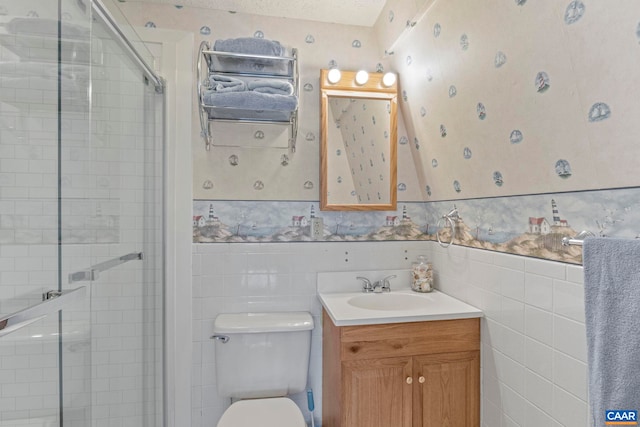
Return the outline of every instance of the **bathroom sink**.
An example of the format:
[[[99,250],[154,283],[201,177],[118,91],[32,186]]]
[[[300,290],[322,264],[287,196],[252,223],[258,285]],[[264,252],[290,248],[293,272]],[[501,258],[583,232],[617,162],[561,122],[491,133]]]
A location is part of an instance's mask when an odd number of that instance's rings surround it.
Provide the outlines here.
[[[478,309],[437,290],[429,293],[414,292],[410,288],[410,270],[394,270],[323,272],[318,273],[317,280],[318,297],[325,312],[336,326],[397,323],[482,317],[482,311]],[[357,277],[366,277],[373,283],[389,276],[398,276],[391,281],[391,291],[379,293],[363,293],[362,281]]]
[[[371,293],[352,297],[347,300],[347,303],[355,307],[372,310],[394,311],[401,310],[412,310],[424,308],[428,300],[420,295],[414,295],[402,293]]]

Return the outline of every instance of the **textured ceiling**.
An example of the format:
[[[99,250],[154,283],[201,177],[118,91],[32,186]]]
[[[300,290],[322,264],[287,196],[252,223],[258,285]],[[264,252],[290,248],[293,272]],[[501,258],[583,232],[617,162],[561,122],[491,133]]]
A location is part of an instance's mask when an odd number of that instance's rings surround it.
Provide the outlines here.
[[[336,23],[351,25],[373,26],[384,5],[387,0],[118,0],[128,2],[141,1],[155,3],[161,3],[233,11],[242,13],[316,21]]]

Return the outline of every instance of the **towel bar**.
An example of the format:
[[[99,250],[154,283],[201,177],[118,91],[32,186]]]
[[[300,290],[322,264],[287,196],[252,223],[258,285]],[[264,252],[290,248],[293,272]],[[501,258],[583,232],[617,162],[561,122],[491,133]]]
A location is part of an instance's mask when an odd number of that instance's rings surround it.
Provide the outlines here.
[[[583,230],[574,237],[573,238],[565,237],[562,240],[562,245],[565,246],[575,245],[582,246],[585,238],[588,237],[595,237],[595,234],[589,231],[585,230]]]

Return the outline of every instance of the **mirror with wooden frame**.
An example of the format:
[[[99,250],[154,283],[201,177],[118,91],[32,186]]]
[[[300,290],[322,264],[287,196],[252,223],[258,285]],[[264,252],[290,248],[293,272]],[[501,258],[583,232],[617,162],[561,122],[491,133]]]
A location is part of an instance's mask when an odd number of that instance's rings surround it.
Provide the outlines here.
[[[369,73],[367,81],[356,82],[357,72],[340,70],[321,70],[321,112],[320,209],[330,211],[396,210],[397,198],[397,83],[394,75],[386,75],[382,73]]]

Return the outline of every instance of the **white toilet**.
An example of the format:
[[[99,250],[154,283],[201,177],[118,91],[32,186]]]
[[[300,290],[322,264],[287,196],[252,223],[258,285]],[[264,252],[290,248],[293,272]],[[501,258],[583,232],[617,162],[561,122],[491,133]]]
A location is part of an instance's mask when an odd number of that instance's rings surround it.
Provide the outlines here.
[[[255,313],[219,314],[214,323],[214,330],[217,383],[217,389],[220,396],[233,398],[235,402],[225,411],[216,427],[307,427],[300,408],[287,395],[304,391],[306,387],[311,341],[311,332],[314,326],[312,316],[306,312],[281,312],[279,313]]]

